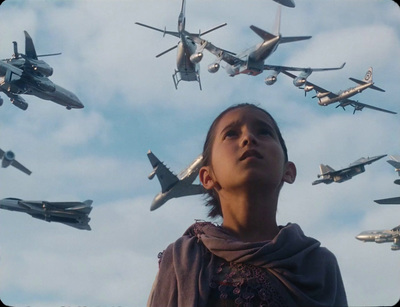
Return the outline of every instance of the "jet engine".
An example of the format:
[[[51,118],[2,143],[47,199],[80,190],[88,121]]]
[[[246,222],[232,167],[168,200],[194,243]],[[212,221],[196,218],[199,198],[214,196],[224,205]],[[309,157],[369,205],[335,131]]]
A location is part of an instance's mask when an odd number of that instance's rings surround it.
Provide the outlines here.
[[[15,154],[11,151],[6,151],[8,152],[5,152],[2,162],[2,167],[7,167],[13,162],[15,158]]]
[[[11,103],[12,103],[17,107],[23,110],[26,110],[28,107],[28,103],[21,97],[18,96],[10,99]]]
[[[273,73],[265,78],[265,80],[264,80],[266,85],[273,85],[277,80],[277,76],[279,73],[278,71],[274,71]]]
[[[156,170],[155,169],[148,175],[148,179],[151,180],[153,179],[156,174]]]
[[[208,71],[211,73],[215,73],[219,70],[220,66],[220,64],[215,62],[215,63],[210,64],[208,67]]]
[[[203,56],[203,53],[201,52],[197,52],[193,54],[190,57],[190,61],[193,63],[198,63],[202,60]]]
[[[307,79],[298,77],[293,80],[293,84],[297,87],[303,86],[306,82],[306,80]]]
[[[37,72],[46,77],[48,77],[52,75],[53,73],[53,68],[49,65],[48,64],[43,62],[44,61],[41,61],[35,64],[31,62],[33,70],[37,71]],[[39,63],[42,62],[44,63]]]

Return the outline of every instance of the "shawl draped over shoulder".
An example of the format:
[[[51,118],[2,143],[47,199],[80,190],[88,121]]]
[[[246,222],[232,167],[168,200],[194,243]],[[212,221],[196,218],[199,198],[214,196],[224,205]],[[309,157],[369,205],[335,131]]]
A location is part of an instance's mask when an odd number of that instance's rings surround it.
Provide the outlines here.
[[[148,300],[148,307],[206,307],[210,288],[210,281],[213,275],[217,257],[231,263],[245,263],[264,268],[278,280],[278,287],[281,294],[287,299],[288,305],[293,306],[347,306],[347,300],[339,268],[335,256],[327,249],[320,246],[320,242],[312,238],[306,236],[297,224],[291,223],[281,228],[279,233],[272,241],[258,242],[242,242],[231,235],[221,227],[208,222],[196,222],[176,241],[168,246],[161,256],[159,271]]]

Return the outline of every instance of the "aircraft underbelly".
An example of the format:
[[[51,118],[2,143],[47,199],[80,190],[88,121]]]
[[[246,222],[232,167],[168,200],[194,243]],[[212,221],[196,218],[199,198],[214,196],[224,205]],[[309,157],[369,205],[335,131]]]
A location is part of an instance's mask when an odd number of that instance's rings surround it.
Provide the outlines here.
[[[188,81],[197,81],[198,77],[198,64],[192,63],[190,60],[190,55],[191,53],[188,52],[193,50],[187,50],[191,48],[186,47],[182,44],[179,44],[178,48],[177,61],[177,69],[180,74],[181,78],[181,80]]]

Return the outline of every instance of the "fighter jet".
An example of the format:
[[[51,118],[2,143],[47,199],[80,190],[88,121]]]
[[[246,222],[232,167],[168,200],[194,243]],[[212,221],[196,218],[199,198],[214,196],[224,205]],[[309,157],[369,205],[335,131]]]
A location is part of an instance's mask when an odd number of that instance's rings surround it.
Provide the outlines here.
[[[395,170],[399,175],[400,177],[400,156],[393,156],[393,154],[387,162],[395,168]],[[400,204],[400,197],[392,197],[394,198],[390,198],[375,200],[374,201],[379,204],[385,204],[383,205],[390,204]],[[396,179],[394,182],[395,184],[400,185],[400,179]]]
[[[359,174],[365,172],[365,165],[370,164],[386,156],[386,155],[382,155],[369,158],[365,158],[363,157],[350,164],[348,167],[339,170],[335,170],[328,165],[320,164],[320,172],[322,173],[317,175],[318,178],[322,177],[322,179],[315,180],[311,185],[315,185],[321,183],[329,184],[333,182],[341,183],[350,179],[354,176]]]
[[[12,211],[24,212],[36,218],[49,222],[58,222],[78,229],[87,230],[92,230],[88,223],[90,220],[89,215],[92,209],[92,200],[87,200],[83,202],[59,202],[37,201],[28,201],[15,198],[7,198],[0,200],[0,209],[4,209]]]
[[[193,184],[193,182],[197,176],[202,163],[202,155],[198,156],[187,168],[183,170],[179,176],[174,175],[149,149],[147,155],[153,168],[153,170],[148,177],[151,181],[156,174],[161,186],[161,192],[155,196],[150,209],[152,211],[157,209],[170,199],[179,197],[199,194],[203,194],[206,191],[201,184]]]
[[[17,107],[23,110],[27,110],[28,104],[22,96],[22,94],[33,95],[41,99],[50,100],[67,108],[68,109],[85,107],[75,94],[52,82],[48,77],[53,73],[53,69],[46,63],[37,59],[36,52],[31,38],[25,30],[26,44],[26,55],[18,53],[17,46],[14,41],[14,58],[0,61],[0,91],[7,95],[11,102]],[[0,107],[3,103],[3,100],[0,96]]]
[[[178,37],[180,40],[178,44],[155,56],[159,57],[172,50],[177,48],[177,68],[172,76],[176,90],[180,81],[197,81],[201,91],[200,70],[199,63],[203,56],[203,51],[204,47],[202,46],[197,47],[196,43],[193,40],[194,37],[199,37],[226,25],[226,23],[220,25],[204,32],[195,34],[187,32],[185,29],[186,16],[185,18],[185,0],[182,0],[181,10],[178,19],[178,32],[168,31],[165,29],[161,29],[146,25],[142,23],[136,22],[136,24],[157,31],[162,32],[164,36],[166,34]]]
[[[32,173],[32,172],[16,160],[15,159],[15,155],[12,151],[8,151],[4,152],[1,148],[0,151],[0,159],[2,159],[2,167],[5,168],[11,165],[23,172],[29,175]]]
[[[281,72],[286,75],[294,79],[294,81],[303,79],[303,85],[302,89],[304,89],[305,93],[315,89],[316,95],[312,98],[318,98],[318,104],[322,106],[326,106],[336,102],[340,103],[335,107],[342,107],[344,110],[346,106],[350,106],[354,107],[353,114],[357,111],[361,111],[363,108],[367,108],[375,110],[389,113],[394,114],[398,113],[381,108],[362,103],[348,98],[360,93],[367,88],[369,88],[383,92],[386,91],[374,85],[373,78],[373,70],[371,66],[366,73],[364,79],[360,80],[350,77],[349,79],[357,83],[357,86],[342,90],[335,94],[321,87],[316,85],[305,79],[300,76],[296,76],[288,71],[282,70]],[[299,87],[301,84],[299,82]]]
[[[400,250],[400,225],[390,230],[376,230],[364,231],[355,237],[360,241],[369,242],[383,243],[388,242],[394,242],[391,246],[391,250]]]

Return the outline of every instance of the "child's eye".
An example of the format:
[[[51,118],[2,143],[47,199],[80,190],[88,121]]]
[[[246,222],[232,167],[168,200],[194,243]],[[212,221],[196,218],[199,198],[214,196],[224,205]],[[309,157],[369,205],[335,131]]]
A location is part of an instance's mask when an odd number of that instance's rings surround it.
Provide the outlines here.
[[[225,133],[224,138],[230,138],[235,137],[239,134],[234,130],[229,130]]]
[[[264,135],[266,136],[271,135],[271,131],[269,129],[265,128],[261,128],[260,130],[259,128],[259,133],[260,135]]]

